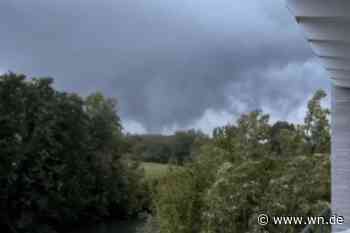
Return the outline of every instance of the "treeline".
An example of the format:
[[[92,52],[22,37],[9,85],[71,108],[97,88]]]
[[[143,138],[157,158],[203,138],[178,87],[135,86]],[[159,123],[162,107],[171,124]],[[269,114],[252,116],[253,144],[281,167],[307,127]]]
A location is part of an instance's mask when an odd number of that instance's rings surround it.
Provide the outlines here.
[[[128,156],[132,159],[138,161],[148,162],[165,163],[171,163],[181,165],[187,162],[193,161],[194,158],[198,151],[201,146],[209,141],[209,137],[200,131],[192,130],[186,131],[180,131],[176,132],[172,135],[127,135],[126,139],[128,147]]]
[[[187,162],[192,162],[199,153],[201,147],[214,141],[221,146],[229,150],[238,150],[244,153],[256,153],[256,157],[262,152],[258,151],[254,152],[260,144],[264,144],[265,152],[272,156],[283,157],[283,156],[320,153],[329,153],[330,147],[330,139],[329,110],[321,107],[320,102],[326,95],[324,91],[318,90],[309,104],[309,109],[303,125],[290,123],[285,121],[278,121],[272,124],[269,123],[269,115],[259,111],[254,111],[249,114],[243,114],[235,124],[219,127],[214,129],[212,138],[198,130],[179,131],[171,135],[158,135],[154,134],[134,135],[126,135],[127,153],[130,158],[137,161],[163,163],[173,163],[181,165]],[[250,137],[254,137],[257,143],[250,148],[234,148],[226,138],[239,138],[242,140],[248,140],[239,136],[249,131]],[[242,141],[240,145],[244,146],[248,145]],[[262,124],[263,128],[259,128]]]
[[[300,232],[305,225],[275,225],[270,223],[265,226],[258,225],[257,216],[263,213],[269,216],[317,216],[324,208],[329,208],[330,198],[330,162],[329,158],[330,142],[329,110],[322,107],[321,101],[326,95],[324,91],[318,90],[309,102],[304,124],[296,125],[285,122],[277,122],[271,126],[269,122],[269,115],[259,111],[243,114],[234,124],[214,129],[212,141],[202,146],[194,161],[185,165],[183,168],[170,170],[168,175],[161,179],[154,199],[155,207],[154,215],[150,217],[142,232],[149,233],[241,233],[245,232],[256,233],[266,232],[277,233],[286,232],[295,233]]]
[[[52,86],[52,79],[47,78],[27,80],[24,75],[8,74],[0,76],[0,226],[1,232],[23,232],[27,233],[66,232],[66,229],[78,224],[96,221],[102,218],[114,217],[119,218],[126,218],[135,214],[144,208],[146,202],[142,179],[142,171],[130,161],[123,161],[122,156],[125,146],[125,139],[122,134],[122,128],[117,112],[115,100],[107,98],[98,93],[83,98],[76,95],[55,90]]]

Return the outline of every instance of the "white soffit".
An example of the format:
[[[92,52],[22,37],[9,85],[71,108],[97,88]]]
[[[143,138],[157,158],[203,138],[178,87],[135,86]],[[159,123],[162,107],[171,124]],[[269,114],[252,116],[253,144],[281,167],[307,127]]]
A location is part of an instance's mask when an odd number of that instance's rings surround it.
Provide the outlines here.
[[[315,53],[330,75],[336,85],[347,87],[350,87],[350,0],[287,0],[288,7],[295,17],[298,24],[302,27],[305,32],[305,35]]]

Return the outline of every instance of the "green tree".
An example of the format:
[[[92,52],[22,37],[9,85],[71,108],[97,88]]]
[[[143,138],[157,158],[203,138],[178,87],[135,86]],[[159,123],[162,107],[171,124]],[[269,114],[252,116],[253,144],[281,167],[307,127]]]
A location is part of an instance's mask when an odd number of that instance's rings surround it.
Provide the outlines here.
[[[257,110],[246,114],[242,114],[237,121],[236,125],[228,125],[221,128],[216,128],[213,133],[215,144],[221,148],[229,151],[232,156],[232,161],[238,159],[258,158],[262,155],[267,153],[270,149],[270,133],[271,127],[269,124],[269,114],[263,114],[261,110]]]
[[[276,225],[269,225],[264,227],[257,225],[257,217],[261,212],[273,216],[305,216],[316,215],[329,206],[330,200],[330,165],[329,156],[324,155],[311,157],[305,155],[305,126],[293,125],[283,122],[277,122],[272,128],[268,122],[269,116],[258,111],[242,115],[238,120],[236,125],[229,125],[213,130],[213,141],[203,146],[193,163],[185,165],[182,170],[170,174],[159,185],[159,190],[156,196],[157,215],[160,226],[161,232],[174,233],[239,233],[243,232],[258,233],[265,231],[273,233],[287,232],[289,233],[300,232],[304,226]]]
[[[28,80],[25,76],[11,73],[0,76],[0,224],[14,232],[23,232],[27,233],[65,231],[65,227],[73,225],[85,220],[97,220],[103,217],[115,215],[126,217],[142,208],[143,202],[140,195],[143,191],[141,170],[120,159],[122,139],[120,120],[115,109],[115,103],[99,94],[89,96],[86,101],[77,95],[57,91],[52,87],[53,79],[45,78]]]
[[[270,224],[266,226],[259,226],[257,222],[257,216],[262,213],[272,216],[314,216],[318,214],[325,208],[329,208],[330,196],[330,162],[328,156],[311,157],[307,156],[296,156],[288,159],[274,159],[268,158],[253,161],[249,160],[245,161],[239,165],[228,162],[223,163],[217,171],[215,180],[205,194],[205,202],[206,207],[203,208],[203,223],[202,232],[209,233],[239,233],[244,232],[259,233],[265,231],[273,233],[287,232],[290,233],[299,232],[303,229],[304,225],[276,225]]]
[[[57,92],[51,87],[53,79],[34,79],[26,82],[24,75],[18,75],[11,73],[0,76],[0,95],[2,95],[0,106],[1,117],[0,124],[1,132],[0,141],[3,146],[0,150],[1,158],[10,162],[9,166],[1,171],[2,200],[6,202],[5,212],[8,217],[8,225],[14,225],[19,229],[25,229],[30,232],[40,228],[39,222],[54,222],[58,224],[63,221],[71,222],[78,218],[86,200],[81,196],[90,185],[89,167],[88,160],[89,154],[86,149],[88,137],[88,120],[85,116],[82,99],[75,95]],[[70,206],[74,202],[74,209]]]
[[[204,195],[211,184],[213,183],[217,169],[227,155],[224,151],[216,147],[206,145],[201,148],[200,154],[196,159],[196,163],[189,163],[178,169],[171,170],[168,175],[161,179],[158,186],[155,198],[156,211],[159,222],[161,232],[176,233],[200,233],[203,224],[202,219],[202,214],[205,204]]]
[[[329,116],[330,112],[328,108],[322,108],[321,101],[327,96],[324,90],[317,90],[313,96],[308,103],[308,110],[306,116],[304,120],[305,126],[304,124],[305,130],[305,138],[308,146],[311,153],[329,153],[330,149],[330,131]]]
[[[190,131],[179,131],[175,133],[174,138],[174,143],[172,146],[172,159],[179,163],[179,164],[183,164],[184,162],[192,160],[192,152],[195,141],[197,137],[197,133],[193,130],[188,130]]]
[[[302,130],[300,125],[294,125],[284,121],[278,121],[271,126],[270,137],[270,143],[272,155],[283,156],[283,157],[287,156],[291,156],[302,155],[305,149],[304,137],[303,136],[304,134]]]

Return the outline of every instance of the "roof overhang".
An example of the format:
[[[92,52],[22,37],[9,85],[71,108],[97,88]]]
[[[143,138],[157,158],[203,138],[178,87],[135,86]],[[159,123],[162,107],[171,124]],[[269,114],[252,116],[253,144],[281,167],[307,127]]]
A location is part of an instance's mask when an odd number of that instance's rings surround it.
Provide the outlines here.
[[[287,0],[288,7],[295,17],[298,24],[303,28],[306,37],[316,55],[325,68],[336,85],[346,87],[350,87],[350,0]]]

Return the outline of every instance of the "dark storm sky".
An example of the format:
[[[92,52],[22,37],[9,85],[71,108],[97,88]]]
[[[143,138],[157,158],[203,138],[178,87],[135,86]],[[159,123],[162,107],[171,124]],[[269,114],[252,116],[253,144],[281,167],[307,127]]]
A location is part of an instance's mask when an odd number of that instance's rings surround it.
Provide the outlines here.
[[[302,34],[287,9],[283,0],[117,0],[61,0],[57,1],[39,0],[0,0],[0,72],[9,70],[37,76],[50,76],[55,78],[57,88],[64,90],[77,92],[84,95],[97,90],[118,99],[120,111],[126,130],[133,132],[170,132],[177,129],[196,127],[208,132],[215,126],[223,125],[237,117],[238,113],[259,108],[271,113],[273,119],[302,120],[307,100],[315,89],[322,88],[328,90],[330,84],[321,66],[313,59],[313,55]]]

